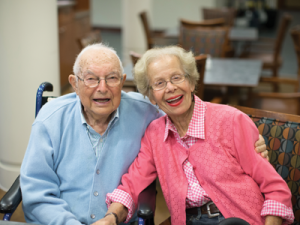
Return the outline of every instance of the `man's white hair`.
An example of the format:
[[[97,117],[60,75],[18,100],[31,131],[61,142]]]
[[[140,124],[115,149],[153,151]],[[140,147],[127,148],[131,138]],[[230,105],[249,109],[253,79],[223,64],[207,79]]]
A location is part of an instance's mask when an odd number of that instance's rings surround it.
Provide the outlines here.
[[[80,62],[82,54],[85,52],[91,49],[96,50],[107,50],[111,52],[118,58],[119,62],[121,75],[125,72],[124,71],[121,60],[120,59],[115,50],[111,47],[102,43],[97,43],[89,45],[83,49],[82,50],[78,55],[76,58],[75,62],[73,66],[73,72],[75,76],[76,74],[76,81],[78,76],[81,70]]]

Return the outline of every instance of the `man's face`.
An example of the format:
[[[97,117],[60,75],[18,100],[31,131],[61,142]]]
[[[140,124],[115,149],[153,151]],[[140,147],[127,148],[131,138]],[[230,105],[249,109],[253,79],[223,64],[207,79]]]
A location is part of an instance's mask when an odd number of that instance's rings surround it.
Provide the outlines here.
[[[80,64],[81,68],[81,73],[77,75],[81,78],[81,79],[78,79],[77,84],[74,75],[70,75],[69,80],[76,92],[80,99],[83,106],[85,115],[89,121],[94,120],[107,120],[113,111],[117,109],[120,103],[121,99],[121,92],[126,76],[121,74],[119,61],[115,55],[111,52],[107,50],[89,50],[81,56]],[[108,86],[103,78],[105,78],[113,73],[117,74],[121,77],[124,76],[119,85],[112,87]],[[82,79],[85,79],[88,75],[92,75],[101,78],[100,82],[97,86],[92,88],[86,86]]]

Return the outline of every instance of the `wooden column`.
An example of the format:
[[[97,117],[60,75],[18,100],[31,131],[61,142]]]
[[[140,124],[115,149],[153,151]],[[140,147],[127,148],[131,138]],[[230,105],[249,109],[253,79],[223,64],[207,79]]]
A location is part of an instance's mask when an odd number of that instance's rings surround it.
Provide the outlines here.
[[[10,186],[19,173],[20,167],[28,142],[32,124],[34,120],[36,91],[40,83],[47,81],[52,83],[54,87],[54,95],[60,95],[59,73],[58,38],[57,15],[57,0],[51,0],[44,1],[36,0],[28,0],[24,1],[14,0],[0,0],[0,31],[1,35],[0,42],[0,65],[1,71],[0,94],[1,109],[0,120],[0,188],[6,191]]]

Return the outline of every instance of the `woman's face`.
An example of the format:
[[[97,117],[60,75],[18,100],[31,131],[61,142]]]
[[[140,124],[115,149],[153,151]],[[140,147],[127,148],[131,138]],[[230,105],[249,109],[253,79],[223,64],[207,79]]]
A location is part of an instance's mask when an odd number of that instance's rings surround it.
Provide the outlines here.
[[[173,120],[190,113],[191,108],[192,98],[191,94],[194,90],[195,87],[189,83],[188,79],[185,79],[184,81],[178,84],[173,84],[168,81],[166,87],[160,90],[155,90],[151,89],[150,94],[150,100],[155,103]],[[148,65],[147,73],[150,81],[150,87],[156,82],[160,80],[170,81],[171,77],[175,75],[184,75],[185,73],[181,67],[179,59],[175,56],[163,56],[152,62]]]

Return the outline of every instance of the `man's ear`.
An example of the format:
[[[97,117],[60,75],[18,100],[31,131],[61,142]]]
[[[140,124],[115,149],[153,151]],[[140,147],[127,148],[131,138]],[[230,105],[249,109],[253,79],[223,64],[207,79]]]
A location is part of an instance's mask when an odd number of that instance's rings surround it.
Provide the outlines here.
[[[73,88],[76,93],[78,94],[78,84],[76,80],[76,76],[72,74],[70,74],[68,80],[69,78],[69,82]]]

